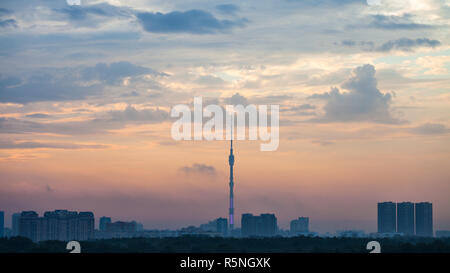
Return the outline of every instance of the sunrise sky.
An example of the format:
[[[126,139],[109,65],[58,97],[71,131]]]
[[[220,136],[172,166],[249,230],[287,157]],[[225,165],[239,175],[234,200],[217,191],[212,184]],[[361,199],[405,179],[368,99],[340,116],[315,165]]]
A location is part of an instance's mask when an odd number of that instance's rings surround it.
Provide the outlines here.
[[[228,208],[228,161],[229,143],[225,141],[173,141],[170,131],[174,119],[170,117],[171,106],[182,103],[192,105],[194,96],[202,96],[204,103],[227,104],[280,104],[280,146],[275,152],[260,152],[260,141],[236,141],[235,146],[235,212],[239,227],[241,213],[276,213],[280,228],[288,228],[289,220],[309,215],[311,230],[321,232],[349,229],[376,230],[376,203],[382,201],[428,201],[433,203],[435,230],[450,228],[450,2],[443,0],[261,0],[239,1],[161,0],[114,0],[104,1],[82,0],[80,5],[70,6],[63,0],[0,0],[0,209],[5,211],[5,225],[10,226],[10,214],[24,210],[44,211],[58,209],[93,211],[96,217],[109,216],[116,220],[137,220],[149,228],[177,228],[205,223],[218,217],[226,217]]]

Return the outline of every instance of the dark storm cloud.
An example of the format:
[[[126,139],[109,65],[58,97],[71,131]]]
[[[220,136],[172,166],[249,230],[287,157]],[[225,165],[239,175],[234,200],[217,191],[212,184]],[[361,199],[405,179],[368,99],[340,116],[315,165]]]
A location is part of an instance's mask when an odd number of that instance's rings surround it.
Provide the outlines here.
[[[377,81],[375,77],[375,67],[367,63],[366,65],[358,67],[353,71],[353,75],[341,86],[350,92],[340,92],[339,88],[334,88],[329,92],[318,94],[314,94],[308,98],[315,99],[324,100],[326,103],[323,109],[325,112],[324,116],[310,121],[323,122],[364,122],[387,123],[389,124],[402,122],[391,116],[390,105],[392,98],[390,93],[381,93],[377,87]]]
[[[148,12],[136,13],[139,22],[145,31],[157,33],[180,33],[203,34],[208,34],[224,32],[236,27],[243,27],[247,21],[246,19],[241,19],[233,21],[231,20],[222,20],[218,19],[208,12],[201,10],[194,10],[184,11],[186,12],[175,11],[164,14],[159,12],[155,13]]]
[[[381,29],[390,30],[414,30],[435,27],[431,25],[414,23],[415,22],[411,21],[412,15],[408,14],[405,14],[401,16],[371,15],[372,21],[369,25],[369,27],[377,28]]]
[[[216,169],[212,166],[211,166],[204,164],[200,164],[196,163],[191,166],[185,166],[181,168],[180,167],[180,171],[186,174],[203,174],[212,176],[216,175]]]

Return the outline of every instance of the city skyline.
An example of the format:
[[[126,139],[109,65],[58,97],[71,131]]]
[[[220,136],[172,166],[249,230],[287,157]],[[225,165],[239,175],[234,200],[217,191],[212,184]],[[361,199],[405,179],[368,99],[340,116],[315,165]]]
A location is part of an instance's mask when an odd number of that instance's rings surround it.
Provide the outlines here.
[[[218,217],[229,219],[232,200],[236,226],[242,213],[275,213],[280,227],[288,229],[291,220],[303,216],[310,217],[310,229],[322,233],[349,229],[377,231],[377,202],[433,202],[434,230],[450,230],[450,167],[450,35],[450,3],[440,0],[345,0],[296,1],[292,0],[243,1],[83,0],[80,5],[70,5],[64,0],[45,1],[1,0],[0,5],[0,209],[5,211],[5,224],[11,226],[11,213],[30,210],[41,213],[59,208],[74,211],[90,211],[124,221],[136,220],[149,228],[177,228],[204,223]],[[233,195],[230,201],[230,141],[173,140],[171,130],[174,121],[170,112],[177,104],[192,109],[195,98],[201,97],[204,105],[279,105],[279,145],[275,151],[260,151],[262,140],[241,140],[233,137],[234,175]]]
[[[428,202],[421,202],[415,203],[409,202],[395,202],[377,202],[377,234],[392,234],[390,236],[397,234],[404,236],[429,236],[434,237],[436,229],[434,225],[432,203]],[[260,234],[267,236],[267,232],[259,232],[255,225],[259,222],[265,222],[266,216],[273,217],[275,221],[276,232],[283,230],[283,227],[279,226],[275,214],[267,213],[263,213],[259,216],[253,216],[252,212],[241,213],[241,225],[236,227],[228,226],[228,222],[226,218],[219,217],[213,221],[215,226],[218,220],[217,227],[226,236],[237,236],[232,232],[235,228],[240,230],[242,236],[246,236]],[[88,212],[79,212],[84,214],[89,213],[93,219],[92,227],[100,231],[106,231],[109,224],[119,224],[134,223],[136,231],[136,225],[141,225],[144,230],[144,225],[135,221],[126,222],[119,220],[112,222],[111,217],[101,216],[95,218],[93,212]],[[320,234],[309,228],[309,217],[302,216],[297,219],[291,220],[288,228],[291,234]],[[348,232],[361,232],[369,234],[374,234],[375,232],[364,230],[359,230],[353,227],[335,230],[333,233],[338,234]],[[11,220],[12,235],[17,235],[14,227],[15,217],[17,222],[20,222],[20,213],[12,213]],[[55,210],[54,212],[46,211],[43,215],[46,217],[55,213],[64,212],[68,210]],[[32,216],[38,217],[35,211],[24,211],[21,213],[32,214]],[[175,229],[177,230],[193,227],[196,225],[189,224],[186,226]],[[244,222],[251,226],[251,232],[248,227],[242,232]],[[210,225],[204,223],[199,225],[200,229],[205,225]],[[170,230],[166,226],[160,230]],[[320,235],[332,234],[328,231],[324,233]],[[254,219],[251,225],[249,219]],[[0,215],[5,214],[1,210]],[[4,221],[3,216],[0,220]],[[255,220],[261,218],[262,216],[262,220]],[[445,232],[448,230],[440,230]]]

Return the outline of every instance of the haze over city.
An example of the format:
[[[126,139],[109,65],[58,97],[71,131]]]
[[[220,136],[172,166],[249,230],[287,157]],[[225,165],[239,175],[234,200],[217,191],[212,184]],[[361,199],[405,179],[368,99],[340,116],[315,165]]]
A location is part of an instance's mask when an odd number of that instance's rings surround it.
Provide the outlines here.
[[[229,141],[176,141],[172,139],[170,109],[177,104],[192,104],[194,97],[202,97],[205,104],[255,104],[280,105],[280,138],[278,150],[271,152],[260,152],[261,141],[234,141],[234,205],[237,225],[243,213],[276,213],[279,227],[287,229],[292,219],[308,215],[311,231],[322,232],[350,229],[377,231],[377,202],[433,202],[434,230],[450,230],[450,168],[450,62],[449,31],[450,8],[448,1],[432,0],[365,1],[361,0],[282,1],[161,1],[85,0],[79,5],[68,5],[65,0],[43,1],[1,0],[0,8],[0,210],[5,211],[5,224],[9,227],[12,213],[28,210],[42,212],[57,209],[94,212],[97,219],[102,216],[143,223],[146,228],[171,229],[200,224],[228,215],[229,181]]]

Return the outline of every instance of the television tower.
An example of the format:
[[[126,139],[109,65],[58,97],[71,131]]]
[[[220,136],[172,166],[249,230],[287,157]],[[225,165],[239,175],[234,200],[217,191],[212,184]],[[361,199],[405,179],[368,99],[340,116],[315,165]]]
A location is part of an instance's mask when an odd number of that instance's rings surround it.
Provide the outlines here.
[[[233,148],[233,141],[232,143],[233,137],[233,131],[231,128],[231,142],[229,159],[230,173],[230,180],[229,184],[230,190],[230,195],[229,214],[229,227],[230,231],[233,230],[234,224],[234,196],[233,189],[234,185],[233,170],[234,161]]]

